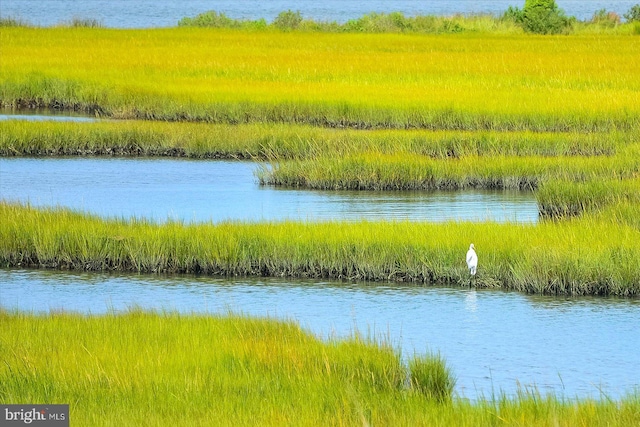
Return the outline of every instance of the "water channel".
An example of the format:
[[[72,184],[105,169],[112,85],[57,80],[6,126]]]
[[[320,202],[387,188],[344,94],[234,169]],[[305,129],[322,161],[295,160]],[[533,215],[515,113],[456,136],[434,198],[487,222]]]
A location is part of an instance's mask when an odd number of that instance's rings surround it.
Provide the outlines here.
[[[158,221],[181,220],[189,222],[235,220],[245,221],[266,220],[294,220],[313,221],[336,220],[408,220],[412,221],[487,220],[533,223],[539,218],[535,196],[531,193],[495,191],[442,192],[395,192],[317,191],[294,190],[260,186],[254,173],[258,165],[250,162],[202,161],[162,159],[66,158],[1,158],[0,163],[0,198],[13,201],[29,202],[32,206],[64,206],[109,217],[144,217]]]
[[[33,270],[0,270],[0,306],[12,310],[35,311],[66,310],[97,314],[137,307],[185,312],[224,313],[228,311],[295,320],[321,337],[349,335],[355,328],[365,333],[386,337],[406,355],[428,351],[441,352],[458,376],[457,394],[471,398],[502,391],[513,395],[521,385],[567,397],[622,397],[640,384],[639,357],[636,344],[640,343],[640,301],[596,298],[573,299],[525,296],[521,294],[458,288],[432,288],[378,284],[256,279],[227,279],[187,276],[170,277],[57,272]],[[537,222],[537,209],[533,193],[477,192],[429,193],[321,192],[277,189],[259,186],[254,175],[255,163],[161,159],[77,158],[1,158],[0,163],[0,199],[25,202],[38,206],[64,206],[108,217],[145,217],[161,222],[172,218],[186,221],[261,220],[406,220],[410,221],[483,220]]]
[[[173,310],[185,313],[223,313],[232,312],[283,319],[293,319],[320,337],[348,336],[356,329],[365,334],[386,338],[406,356],[428,351],[441,353],[458,378],[456,392],[461,396],[472,399],[501,392],[513,395],[521,387],[534,387],[542,393],[551,392],[566,398],[621,398],[640,384],[638,344],[640,340],[640,300],[592,298],[557,298],[484,290],[311,281],[264,279],[228,279],[188,276],[123,275],[29,270],[0,270],[0,307],[35,312],[62,310],[98,314],[138,307],[156,310]]]
[[[146,276],[7,269],[0,269],[0,308],[38,312],[65,310],[96,314],[136,307],[192,313],[224,313],[228,311],[295,320],[321,337],[349,335],[354,329],[389,339],[406,356],[427,351],[441,352],[458,377],[457,394],[471,398],[502,391],[513,395],[521,384],[566,397],[618,398],[639,389],[640,299],[536,297],[498,291],[334,282],[263,279],[228,279],[188,276]],[[510,221],[530,223],[537,222],[537,208],[533,194],[500,192],[426,193],[307,192],[258,186],[254,174],[255,164],[236,162],[207,162],[154,159],[1,159],[0,164],[0,199],[27,202],[35,206],[64,206],[105,216],[139,216],[162,222],[172,218],[186,221],[261,220],[407,220],[412,221],[481,220]],[[219,0],[213,6],[209,0],[161,1],[94,0],[80,1],[3,0],[0,16],[21,18],[36,25],[54,25],[74,17],[99,19],[105,26],[121,28],[175,26],[180,18],[214,9],[237,19],[272,19],[285,9],[299,10],[307,19],[346,21],[370,12],[400,11],[406,14],[502,13],[510,5],[522,6],[523,1],[495,0],[406,1],[328,0],[323,2],[279,0]],[[637,0],[607,1],[562,0],[557,2],[568,14],[586,20],[599,8],[625,13]],[[30,115],[22,120],[40,120]],[[71,120],[61,115],[53,120]]]

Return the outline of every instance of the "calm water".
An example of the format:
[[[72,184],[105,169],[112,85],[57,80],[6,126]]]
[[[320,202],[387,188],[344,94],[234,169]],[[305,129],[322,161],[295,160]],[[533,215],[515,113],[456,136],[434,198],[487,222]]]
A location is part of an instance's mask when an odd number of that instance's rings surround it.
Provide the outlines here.
[[[0,158],[0,199],[28,202],[35,206],[63,206],[111,217],[143,217],[160,221],[169,219],[189,221],[260,220],[276,220],[293,219],[309,221],[346,219],[350,220],[367,219],[416,220],[441,221],[453,219],[536,222],[538,213],[535,197],[532,193],[471,191],[467,192],[357,192],[289,190],[260,186],[254,174],[257,164],[248,162],[201,161],[166,159],[60,158],[53,159],[15,158]]]
[[[56,114],[52,111],[51,114],[43,115],[38,112],[36,113],[27,111],[20,114],[1,114],[5,111],[0,108],[0,121],[14,120],[29,121],[52,121],[75,122],[94,122],[100,120],[95,118],[77,115],[63,114]]]
[[[596,298],[565,299],[546,297],[531,297],[516,293],[462,289],[382,286],[328,282],[235,279],[231,280],[186,276],[172,277],[94,274],[40,271],[0,270],[0,307],[38,312],[61,309],[96,314],[136,307],[160,310],[174,310],[186,313],[225,313],[229,310],[246,314],[294,320],[320,337],[347,336],[356,328],[361,332],[386,337],[407,356],[428,351],[441,352],[458,377],[457,393],[472,399],[482,395],[489,397],[494,390],[514,394],[518,386],[536,386],[542,393],[550,392],[569,398],[601,397],[601,391],[615,399],[633,391],[640,383],[638,344],[640,340],[640,301]]]
[[[105,25],[111,27],[158,27],[175,26],[180,19],[186,16],[192,16],[210,10],[221,12],[232,18],[241,19],[255,19],[264,18],[270,22],[281,12],[288,10],[300,11],[303,17],[316,20],[344,22],[350,19],[358,18],[367,13],[400,11],[407,15],[427,14],[448,15],[459,13],[488,13],[499,14],[503,12],[511,5],[522,7],[525,0],[322,0],[181,0],[33,0],[2,0],[0,15],[4,17],[18,17],[37,25],[47,26],[70,20],[75,17],[99,19]],[[569,15],[585,20],[590,18],[594,12],[604,8],[622,15],[630,9],[639,0],[557,0],[557,4]]]
[[[296,320],[319,336],[347,335],[354,329],[387,337],[407,355],[428,350],[441,352],[458,376],[458,393],[471,398],[497,390],[514,393],[519,384],[569,397],[600,397],[601,390],[614,400],[640,385],[640,357],[637,348],[640,338],[640,304],[639,300],[534,298],[520,294],[462,289],[379,286],[325,282],[258,280],[226,280],[210,278],[116,275],[10,270],[0,270],[0,307],[29,311],[72,310],[87,313],[101,313],[133,307],[207,313],[236,312]],[[109,216],[143,216],[161,221],[170,218],[192,221],[235,219],[245,220],[302,219],[309,220],[379,218],[439,221],[449,219],[537,221],[537,208],[532,194],[495,192],[435,193],[390,193],[308,192],[259,187],[253,174],[255,164],[166,160],[80,159],[0,159],[0,199],[28,201],[34,205],[61,205]],[[344,22],[370,12],[400,11],[406,14],[502,13],[510,5],[522,6],[523,0],[322,0],[216,0],[1,0],[0,17],[19,17],[37,25],[53,25],[75,17],[100,19],[106,27],[172,27],[182,18],[213,9],[234,18],[272,20],[281,10],[298,10],[309,19]],[[601,8],[623,14],[639,1],[557,0],[558,5],[571,15],[584,20]]]

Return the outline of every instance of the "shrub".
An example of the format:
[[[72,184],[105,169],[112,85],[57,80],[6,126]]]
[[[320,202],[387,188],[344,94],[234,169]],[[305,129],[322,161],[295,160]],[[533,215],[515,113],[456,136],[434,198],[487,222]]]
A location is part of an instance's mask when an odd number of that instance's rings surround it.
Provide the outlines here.
[[[287,11],[279,13],[273,22],[273,25],[282,30],[290,30],[297,29],[301,24],[303,19],[301,13],[298,11],[294,12],[288,9]]]
[[[379,33],[400,32],[411,29],[411,25],[401,12],[394,12],[390,14],[372,12],[374,13],[367,14],[357,19],[347,21],[344,27],[346,31],[353,32],[368,32]]]
[[[593,16],[591,21],[595,24],[606,27],[614,27],[619,24],[620,24],[621,20],[619,15],[614,12],[607,12],[606,9],[601,9],[596,11]]]
[[[237,26],[237,21],[233,20],[225,15],[224,13],[218,13],[215,11],[208,11],[198,15],[193,18],[185,17],[178,22],[178,26],[192,26],[203,27],[226,28],[231,28]]]
[[[635,4],[637,5],[632,6],[630,10],[626,13],[623,15],[627,22],[640,22],[640,4]]]
[[[192,18],[188,17],[183,18],[178,22],[178,26],[183,27],[198,27],[221,28],[243,28],[247,29],[254,28],[264,28],[268,25],[264,19],[260,19],[255,21],[247,20],[239,20],[230,18],[223,13],[219,13],[215,11],[209,11],[199,14]]]
[[[565,15],[563,10],[558,8],[555,0],[525,0],[525,4],[522,13],[522,25],[525,31],[540,34],[557,34],[565,32],[571,26],[571,20]]]
[[[501,18],[503,20],[512,21],[518,24],[522,25],[524,19],[524,15],[523,11],[519,8],[517,7],[509,6],[507,10],[504,13]]]

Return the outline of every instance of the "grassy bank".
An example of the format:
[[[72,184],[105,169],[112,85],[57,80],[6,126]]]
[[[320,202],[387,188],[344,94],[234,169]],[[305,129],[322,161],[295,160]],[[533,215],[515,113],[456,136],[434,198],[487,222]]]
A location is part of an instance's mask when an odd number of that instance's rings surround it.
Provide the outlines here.
[[[541,36],[474,33],[431,35],[385,34],[343,34],[189,28],[126,30],[83,28],[37,28],[3,27],[3,59],[0,71],[0,105],[16,107],[48,107],[96,112],[112,117],[218,122],[235,124],[252,122],[297,123],[329,127],[483,130],[586,131],[638,128],[640,111],[638,99],[640,72],[635,65],[636,52],[640,50],[640,38],[628,35],[603,35]]]
[[[38,209],[3,202],[0,206],[0,265],[11,267],[43,267],[80,270],[191,273],[219,275],[248,275],[290,277],[317,277],[355,280],[392,281],[432,284],[469,285],[469,277],[463,257],[470,242],[475,244],[482,261],[475,286],[518,290],[530,293],[581,295],[640,295],[640,248],[637,244],[640,237],[640,228],[624,222],[625,215],[637,216],[637,205],[630,205],[629,212],[621,211],[612,219],[585,217],[579,219],[528,225],[485,223],[461,223],[357,222],[303,223],[299,222],[190,224],[172,222],[158,225],[139,219],[105,220],[56,208]]]
[[[421,418],[421,410],[425,405],[436,410],[451,400],[452,387],[455,381],[442,361],[431,357],[414,358],[415,369],[431,364],[429,371],[434,374],[446,372],[442,385],[421,382],[417,375],[410,375],[401,363],[399,353],[387,345],[357,337],[323,343],[293,323],[235,316],[207,317],[149,313],[134,311],[126,314],[91,317],[69,314],[32,315],[2,312],[0,316],[0,361],[0,398],[3,403],[57,402],[70,404],[70,422],[75,425],[284,425],[301,423],[306,425],[353,424],[363,421],[390,423],[402,420],[410,410],[409,418]],[[404,383],[410,376],[414,384]]]
[[[4,403],[44,402],[70,403],[70,422],[75,425],[168,425],[445,425],[468,426],[488,425],[595,426],[629,426],[640,422],[640,402],[635,394],[616,402],[605,400],[569,401],[526,391],[515,397],[500,396],[472,403],[451,396],[452,376],[441,357],[415,357],[410,363],[411,375],[400,361],[400,355],[387,345],[358,337],[321,342],[293,323],[233,316],[212,317],[146,313],[138,311],[102,316],[86,316],[60,313],[40,315],[0,312],[0,399]],[[444,394],[435,391],[433,378],[444,378]]]
[[[637,146],[640,140],[640,129],[629,131],[585,132],[475,131],[383,130],[333,129],[294,124],[254,123],[238,125],[177,122],[115,120],[94,122],[64,122],[8,120],[0,122],[0,156],[110,155],[127,156],[171,156],[195,158],[244,158],[279,161],[293,159],[310,159],[320,157],[337,157],[362,153],[403,154],[439,159],[455,159],[471,156],[552,156],[612,156],[618,154],[624,157],[632,146]]]
[[[614,209],[630,206],[640,207],[640,179],[620,179],[604,178],[598,179],[593,177],[585,182],[568,182],[564,180],[551,181],[542,186],[537,195],[539,211],[543,216],[560,218],[571,216],[580,215],[586,212],[600,212],[604,215],[610,207]],[[636,220],[628,223],[638,223]]]
[[[637,177],[640,173],[639,130],[584,133],[578,132],[563,133],[520,131],[509,132],[493,131],[369,130],[331,129],[303,125],[262,123],[238,125],[179,122],[131,121],[105,121],[86,123],[9,120],[0,123],[0,156],[58,156],[62,155],[123,156],[166,156],[205,159],[248,159],[269,163],[271,167],[261,169],[258,176],[263,184],[318,189],[411,190],[490,188],[536,190],[541,214],[552,217],[575,215],[623,201],[636,202]]]
[[[406,154],[382,154],[377,152],[348,155],[341,157],[326,157],[277,163],[274,168],[260,173],[260,179],[263,184],[319,189],[402,190],[486,188],[534,190],[542,183],[557,180],[577,182],[610,178],[629,179],[636,177],[640,172],[640,152],[637,147],[633,147],[616,156],[594,157],[558,156],[554,157],[544,156],[498,156],[492,157],[470,156],[452,160],[446,159],[435,159]]]

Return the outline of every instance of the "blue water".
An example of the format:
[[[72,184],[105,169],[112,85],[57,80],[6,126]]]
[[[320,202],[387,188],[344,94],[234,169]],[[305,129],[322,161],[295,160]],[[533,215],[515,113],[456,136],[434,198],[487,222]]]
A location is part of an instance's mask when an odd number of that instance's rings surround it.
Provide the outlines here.
[[[456,390],[459,395],[473,399],[483,395],[490,398],[493,391],[515,395],[518,385],[537,388],[541,393],[552,393],[569,399],[607,396],[616,400],[640,386],[640,354],[637,347],[640,342],[640,300],[629,299],[534,297],[512,292],[485,290],[367,284],[318,281],[263,279],[227,279],[187,276],[124,275],[0,269],[0,307],[31,312],[62,310],[97,314],[137,307],[150,310],[224,314],[230,311],[251,315],[293,320],[322,338],[332,336],[345,337],[357,330],[366,335],[382,337],[401,350],[403,357],[409,357],[415,353],[440,352],[458,378]]]
[[[355,19],[367,13],[400,11],[407,15],[425,15],[429,14],[444,15],[479,13],[501,14],[511,5],[521,7],[525,4],[523,0],[317,0],[147,0],[2,0],[0,7],[0,16],[5,17],[17,17],[36,25],[48,26],[71,20],[73,17],[98,19],[108,27],[134,28],[175,26],[180,19],[186,16],[193,16],[209,10],[215,10],[235,19],[255,19],[264,18],[270,22],[281,12],[287,10],[300,11],[303,17],[321,21],[331,21],[344,22],[350,19]],[[589,19],[596,10],[604,9],[616,12],[621,16],[631,8],[639,0],[557,0],[556,3],[569,15],[583,20]]]
[[[134,307],[208,313],[238,312],[296,320],[321,337],[347,335],[353,330],[385,336],[407,356],[414,352],[439,351],[458,377],[457,393],[470,398],[502,390],[512,395],[521,384],[568,397],[601,397],[601,391],[615,400],[640,386],[640,328],[640,304],[638,300],[536,297],[486,290],[384,286],[322,282],[116,275],[13,270],[0,270],[0,307],[28,311],[68,310],[94,314]],[[246,163],[181,161],[157,159],[0,159],[0,198],[30,202],[38,206],[62,205],[106,216],[140,216],[161,221],[169,218],[193,221],[298,219],[315,220],[360,218],[439,221],[450,219],[475,220],[491,219],[536,222],[538,212],[533,195],[501,192],[411,193],[310,192],[259,187],[253,175],[255,164]],[[501,13],[510,5],[522,7],[524,0],[324,0],[181,0],[0,0],[0,16],[20,18],[37,25],[47,26],[77,18],[96,18],[108,27],[135,28],[175,26],[181,18],[214,9],[236,19],[274,19],[278,13],[290,9],[315,20],[344,22],[367,13],[400,11],[408,15],[472,13]],[[639,1],[556,0],[567,14],[585,20],[601,8],[623,14]]]
[[[1,114],[4,110],[0,109],[0,121],[16,120],[27,121],[51,121],[74,122],[94,122],[98,120],[98,119],[90,117],[76,115],[60,114],[50,114],[46,115],[36,114],[33,113],[29,114],[29,112],[21,114]]]
[[[330,220],[359,220],[440,221],[455,220],[479,221],[487,220],[535,223],[539,217],[534,193],[495,191],[424,192],[310,191],[259,186],[254,173],[258,165],[250,162],[202,161],[178,159],[120,159],[106,158],[0,158],[0,199],[29,203],[34,206],[63,206],[108,217],[142,217],[158,221],[177,220],[192,222],[235,220],[246,221],[279,220],[323,221]]]

